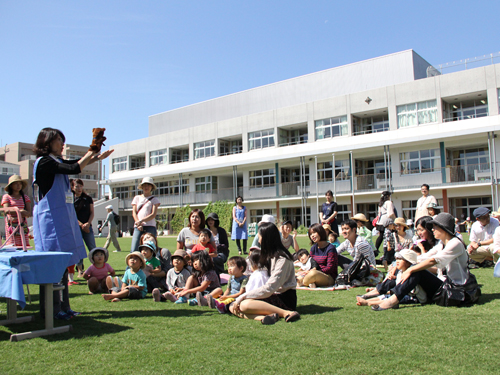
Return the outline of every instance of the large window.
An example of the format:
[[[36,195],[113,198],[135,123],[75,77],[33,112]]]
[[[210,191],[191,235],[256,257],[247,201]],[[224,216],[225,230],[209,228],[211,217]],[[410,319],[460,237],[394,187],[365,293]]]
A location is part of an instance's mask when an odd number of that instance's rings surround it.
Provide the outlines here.
[[[187,149],[172,149],[171,152],[171,164],[180,163],[189,161],[189,150]]]
[[[353,125],[354,131],[353,135],[360,135],[388,131],[390,127],[389,124],[388,115],[382,115],[380,116],[364,118],[360,118],[353,116]]]
[[[134,156],[130,156],[130,170],[133,170],[145,168],[145,156],[143,155],[132,155]]]
[[[335,172],[336,180],[346,180],[350,179],[350,175],[349,160],[335,160]],[[332,177],[333,175],[332,162],[322,162],[318,164],[318,181],[320,182],[333,181]]]
[[[213,190],[217,190],[217,177],[215,176],[207,176],[205,177],[200,177],[195,179],[195,189],[197,193],[202,193],[209,192]]]
[[[168,156],[167,149],[161,149],[163,150],[158,150],[150,152],[150,166],[165,164],[167,164],[168,160]]]
[[[473,212],[476,208],[481,207],[485,207],[491,210],[493,209],[492,204],[491,197],[486,196],[486,197],[455,198],[450,200],[451,206],[451,213],[462,222],[468,217],[470,217],[472,221],[475,221],[475,217],[473,216]]]
[[[427,101],[397,106],[398,124],[398,128],[410,127],[429,123],[433,123],[437,122],[437,100],[431,100]]]
[[[112,188],[112,193],[114,198],[126,199],[131,198],[132,198],[134,188],[133,190],[133,188],[129,186],[124,186],[126,187],[118,187]]]
[[[461,102],[449,104],[449,117],[444,120],[446,121],[456,121],[488,116],[488,111],[487,98],[483,99],[463,101]]]
[[[325,139],[339,136],[343,136],[348,135],[348,129],[347,116],[338,117],[325,119],[315,121],[315,132],[316,140]]]
[[[257,223],[261,221],[263,216],[263,215],[267,214],[276,217],[276,210],[274,209],[253,209],[255,210],[250,210],[250,222],[253,223]]]
[[[281,216],[282,220],[291,220],[293,228],[297,228],[301,225],[308,227],[311,225],[311,208],[306,206],[305,219],[305,223],[302,222],[302,209],[298,207],[296,208],[281,208],[282,215]]]
[[[179,186],[179,181],[178,179],[176,180],[159,182],[155,185],[157,185],[157,189],[155,193],[156,194],[160,196],[165,195],[178,195],[180,191]],[[183,194],[185,193],[189,193],[189,179],[183,179],[182,182],[182,190]]]
[[[214,139],[209,141],[199,142],[194,144],[194,151],[195,159],[205,158],[208,157],[215,156],[215,143]]]
[[[119,157],[121,158],[116,158],[112,159],[112,172],[114,172],[123,171],[127,169],[127,157]]]
[[[266,169],[253,171],[250,171],[249,175],[250,183],[250,188],[261,188],[273,186],[275,185],[275,168]]]
[[[265,130],[254,132],[248,133],[249,150],[262,149],[275,146],[274,133],[274,129]]]
[[[236,140],[219,140],[219,156],[242,153],[242,141],[243,140],[240,139]]]
[[[5,175],[12,175],[16,173],[19,173],[17,168],[7,167],[2,167],[0,173],[0,174]]]
[[[308,133],[307,128],[292,130],[279,129],[279,145],[280,147],[299,144],[307,143],[308,139]]]
[[[402,175],[407,174],[414,174],[434,172],[439,170],[439,166],[440,158],[438,149],[432,149],[428,150],[423,150],[400,153],[401,173]]]

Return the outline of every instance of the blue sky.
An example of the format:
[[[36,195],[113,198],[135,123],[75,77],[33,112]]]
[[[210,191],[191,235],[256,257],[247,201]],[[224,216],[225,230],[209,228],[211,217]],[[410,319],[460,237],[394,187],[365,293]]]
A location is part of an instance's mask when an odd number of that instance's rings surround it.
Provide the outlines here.
[[[34,142],[40,129],[49,126],[59,128],[65,133],[68,143],[89,144],[92,127],[106,127],[107,145],[148,137],[148,116],[183,106],[258,86],[402,50],[413,49],[432,64],[439,64],[500,51],[498,15],[500,11],[500,1],[418,1],[181,1],[8,1],[0,0],[0,137],[2,145],[19,141]]]

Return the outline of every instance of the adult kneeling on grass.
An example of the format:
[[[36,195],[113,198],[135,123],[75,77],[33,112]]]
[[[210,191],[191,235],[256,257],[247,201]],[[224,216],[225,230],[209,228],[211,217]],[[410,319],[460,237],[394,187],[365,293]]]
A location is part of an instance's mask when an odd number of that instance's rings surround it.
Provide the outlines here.
[[[259,265],[262,268],[266,267],[270,276],[266,284],[261,287],[239,296],[236,300],[230,307],[230,311],[235,315],[242,318],[258,320],[265,324],[273,324],[281,318],[284,318],[286,322],[292,322],[300,319],[299,313],[295,311],[297,305],[296,284],[295,274],[292,255],[282,244],[279,232],[276,226],[271,223],[262,223],[259,229],[258,235],[261,246],[261,253]]]

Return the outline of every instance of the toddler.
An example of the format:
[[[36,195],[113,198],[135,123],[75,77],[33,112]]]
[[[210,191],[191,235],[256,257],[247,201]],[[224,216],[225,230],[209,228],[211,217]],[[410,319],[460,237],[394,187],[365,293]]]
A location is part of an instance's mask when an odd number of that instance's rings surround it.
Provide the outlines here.
[[[89,294],[93,294],[97,292],[102,292],[107,291],[106,280],[108,273],[111,277],[115,277],[115,270],[107,263],[109,256],[108,250],[100,247],[96,247],[90,251],[88,257],[91,263],[90,267],[84,272],[83,276],[87,283],[89,290]]]
[[[245,288],[245,294],[260,287],[266,284],[269,278],[268,271],[259,267],[259,261],[261,254],[261,250],[254,250],[249,257],[252,270],[252,274],[250,275],[249,279]]]
[[[244,274],[247,266],[246,260],[239,256],[234,256],[229,259],[227,263],[228,265],[228,272],[231,276],[229,280],[227,288],[224,294],[217,300],[215,300],[215,306],[221,314],[227,313],[229,304],[233,302],[239,296],[245,292],[245,287],[249,278]]]
[[[321,270],[317,262],[311,257],[310,258],[309,252],[305,249],[300,249],[297,253],[298,258],[300,265],[301,270],[296,273],[297,283],[297,287],[303,287],[303,280],[306,275],[310,271],[314,269],[321,271]],[[315,288],[315,285],[311,286],[309,286]]]
[[[187,280],[191,274],[189,270],[186,268],[187,264],[186,258],[187,254],[185,250],[176,250],[172,258],[173,267],[168,272],[166,276],[166,283],[169,290],[161,295],[160,289],[156,288],[152,291],[153,299],[156,302],[170,300],[168,301],[175,302],[178,300],[177,295],[184,289]]]
[[[157,285],[156,280],[156,275],[163,272],[161,268],[161,264],[160,260],[156,258],[156,244],[150,240],[146,240],[143,244],[139,246],[139,250],[145,258],[146,262],[146,267],[144,268],[144,272],[146,276],[147,285],[147,289],[152,291]]]
[[[328,236],[328,241],[337,248],[338,247],[340,246],[340,242],[338,240],[338,233],[331,231]]]
[[[219,278],[216,272],[211,258],[206,251],[193,252],[191,256],[192,266],[195,273],[188,278],[185,289],[178,294],[178,300],[174,303],[186,303],[190,293],[196,294],[196,298],[189,300],[189,305],[193,306],[197,304],[200,306],[209,306],[214,308],[215,304],[214,298],[219,297],[222,293]]]
[[[396,246],[395,243],[395,238],[393,234],[396,230],[393,219],[388,219],[385,226],[385,230],[383,236],[383,244],[384,254],[382,258],[382,264],[387,272],[388,264],[391,264],[394,260]]]
[[[109,294],[102,294],[103,298],[108,301],[117,302],[124,298],[135,299],[144,299],[147,293],[147,288],[146,277],[143,271],[146,265],[146,261],[142,253],[135,251],[126,255],[126,263],[129,267],[126,271],[121,282],[118,278],[114,279],[110,276],[107,277],[106,282],[107,288],[112,292]]]
[[[252,274],[252,265],[250,259],[250,257],[253,251],[258,250],[260,253],[260,247],[256,246],[252,246],[249,250],[249,254],[246,259],[246,270],[244,273],[244,275],[249,276]],[[294,256],[296,254],[295,252]]]
[[[194,253],[200,251],[207,250],[211,258],[216,257],[217,253],[216,249],[212,246],[210,242],[211,234],[210,230],[206,228],[205,228],[200,231],[199,239],[199,243],[192,248],[192,253]]]

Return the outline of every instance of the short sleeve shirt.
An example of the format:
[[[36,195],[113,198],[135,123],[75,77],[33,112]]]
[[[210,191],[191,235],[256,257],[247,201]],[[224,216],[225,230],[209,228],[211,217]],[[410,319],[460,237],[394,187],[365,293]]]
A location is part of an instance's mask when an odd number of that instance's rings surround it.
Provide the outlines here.
[[[159,206],[160,202],[158,198],[154,197],[150,200],[142,195],[138,195],[133,198],[132,202],[132,206],[136,205],[138,211],[140,209],[137,215],[140,220],[151,214],[154,206]],[[154,218],[146,222],[145,221],[145,226],[156,226],[156,221]]]
[[[210,292],[219,287],[220,287],[220,282],[215,270],[210,270],[198,278],[198,281],[200,285],[205,281],[209,281],[210,283],[206,290]]]

